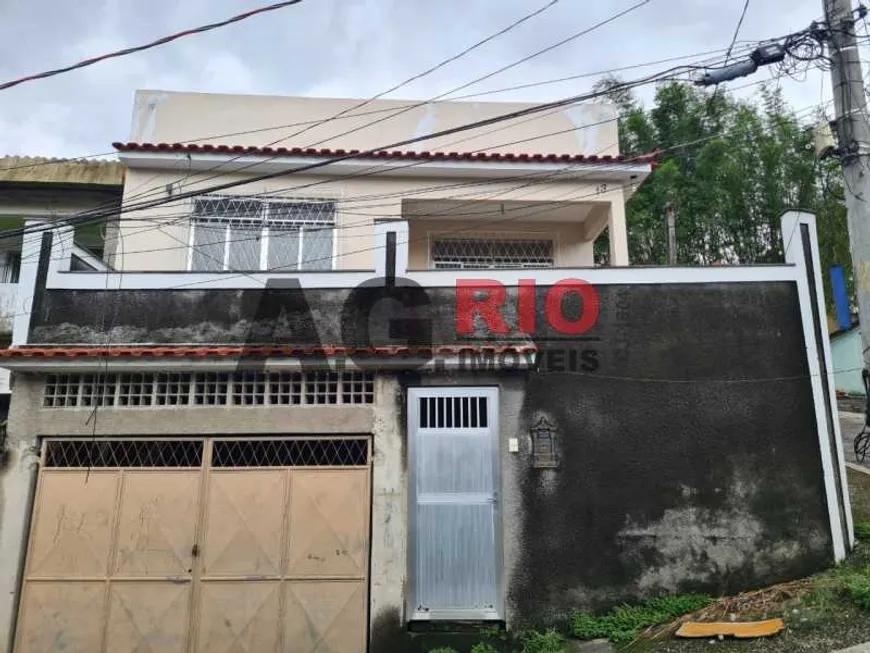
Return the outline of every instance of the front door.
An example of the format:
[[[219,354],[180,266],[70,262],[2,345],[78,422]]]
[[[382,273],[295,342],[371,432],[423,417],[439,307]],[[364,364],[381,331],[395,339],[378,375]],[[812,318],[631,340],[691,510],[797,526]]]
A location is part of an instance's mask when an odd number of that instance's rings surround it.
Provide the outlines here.
[[[501,527],[498,506],[499,471],[498,390],[494,388],[410,388],[408,398],[411,521],[411,586],[409,612],[411,620],[499,620],[503,618],[501,582]]]

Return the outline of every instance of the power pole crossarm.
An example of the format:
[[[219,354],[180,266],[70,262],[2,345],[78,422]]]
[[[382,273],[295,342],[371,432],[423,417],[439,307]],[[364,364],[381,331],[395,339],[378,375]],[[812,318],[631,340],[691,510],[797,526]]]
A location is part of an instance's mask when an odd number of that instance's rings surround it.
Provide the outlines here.
[[[855,35],[855,19],[851,0],[823,0],[827,27],[833,93],[845,188],[848,227],[859,316],[866,366],[868,349],[870,345],[870,177],[869,173],[870,132],[860,56]]]

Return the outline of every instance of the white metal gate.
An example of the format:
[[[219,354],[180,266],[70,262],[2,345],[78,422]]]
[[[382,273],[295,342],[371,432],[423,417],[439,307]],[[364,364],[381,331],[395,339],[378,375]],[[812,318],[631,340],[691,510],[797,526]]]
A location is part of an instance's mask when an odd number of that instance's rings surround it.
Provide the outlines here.
[[[412,620],[498,620],[503,618],[501,544],[501,524],[498,506],[499,468],[498,388],[451,388],[410,388],[408,398],[410,481],[411,590],[409,598],[409,613]]]

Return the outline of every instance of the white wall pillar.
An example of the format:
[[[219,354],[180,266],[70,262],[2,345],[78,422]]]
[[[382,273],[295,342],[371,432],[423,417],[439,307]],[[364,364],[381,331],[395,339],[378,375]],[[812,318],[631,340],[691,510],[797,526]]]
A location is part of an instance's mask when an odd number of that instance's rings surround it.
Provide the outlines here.
[[[387,232],[396,232],[396,252],[395,273],[398,278],[406,276],[408,265],[409,222],[396,220],[375,223],[375,249],[374,253],[376,277],[384,277],[386,273]]]
[[[19,346],[27,344],[36,283],[37,270],[39,266],[43,231],[34,229],[46,223],[40,220],[29,220],[24,223],[27,231],[23,234],[18,292],[13,321],[13,329],[12,346]],[[53,231],[54,235],[49,264],[49,277],[61,270],[69,270],[75,230],[71,227],[60,227]]]
[[[610,206],[608,225],[610,260],[610,266],[629,266],[629,260],[625,208],[622,199],[622,194],[620,193],[617,200],[613,201]]]
[[[797,285],[810,379],[813,393],[824,483],[832,534],[835,561],[842,561],[847,554],[842,535],[845,532],[849,547],[854,545],[854,532],[843,449],[843,441],[840,431],[828,330],[824,321],[826,315],[815,216],[807,212],[789,211],[784,214],[781,220],[786,262],[795,266],[798,271]],[[805,255],[801,227],[806,227],[810,246],[810,261]],[[813,302],[819,318],[820,348],[817,343],[813,313]],[[811,296],[809,282],[811,264],[816,294]],[[825,363],[825,374],[822,373],[820,361]],[[829,423],[828,410],[831,414]]]

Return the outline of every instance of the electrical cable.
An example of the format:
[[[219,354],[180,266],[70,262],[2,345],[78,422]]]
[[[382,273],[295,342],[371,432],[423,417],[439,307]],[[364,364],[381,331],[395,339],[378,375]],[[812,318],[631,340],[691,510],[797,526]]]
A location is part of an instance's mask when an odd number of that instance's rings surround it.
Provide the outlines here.
[[[709,140],[723,135],[721,134],[714,134],[695,141],[677,144],[672,148],[668,149],[677,149],[695,143]],[[502,220],[493,221],[485,224],[484,226],[488,226],[513,220],[524,217],[528,217],[530,213],[526,213],[520,215]],[[364,249],[352,252],[342,254],[344,255],[379,249],[378,247]],[[187,283],[169,287],[169,289],[184,287],[197,284],[193,283]],[[795,112],[795,116],[807,111],[815,108],[815,105]],[[614,192],[634,185],[635,184],[631,183],[612,189]],[[556,204],[562,204],[566,202],[575,202],[584,197],[577,197],[575,198],[571,198],[563,202],[559,202]],[[552,203],[543,208],[546,212],[552,210]],[[252,276],[252,273],[240,273],[235,276]],[[468,229],[461,229],[452,233],[460,233]],[[106,270],[107,278],[110,271]],[[123,275],[123,270],[118,273]],[[509,212],[516,209],[508,209]],[[442,235],[450,235],[449,233]],[[233,277],[225,277],[229,279]],[[20,315],[24,315],[27,313],[23,313]],[[479,227],[475,227],[477,230]],[[411,240],[408,241],[410,244]]]
[[[348,160],[373,155],[384,150],[397,149],[411,144],[464,132],[561,107],[572,105],[582,101],[605,95],[614,89],[607,89],[569,97],[551,102],[535,105],[496,116],[379,146],[361,152],[336,156],[298,167],[290,171],[281,170],[238,180],[231,181],[196,190],[180,193],[171,197],[139,202],[123,208],[120,212],[115,209],[108,211],[84,211],[71,218],[42,228],[51,228],[105,218],[152,208],[184,199],[199,196],[287,175],[304,173]],[[656,81],[660,81],[676,72],[685,70],[687,66],[678,66],[623,84],[619,88],[632,88]],[[10,236],[25,232],[21,230],[9,230],[5,235]]]
[[[0,84],[0,91],[28,82],[58,75],[89,66],[108,59],[120,57],[150,49],[184,37],[213,30],[264,13],[299,4],[303,0],[288,0],[265,6],[237,15],[225,20],[178,32],[143,45],[128,48],[87,59],[65,67],[39,73],[9,81]]]
[[[451,97],[451,101],[456,101],[484,97],[497,94],[549,85],[632,70],[703,56],[725,53],[725,47],[717,49],[632,64],[605,70],[581,73],[564,77],[517,85]],[[196,143],[297,127],[318,124],[322,120],[306,120],[266,127],[216,134],[211,134],[177,141],[182,144]],[[41,161],[15,166],[0,168],[0,172],[8,170],[14,170],[61,164],[70,161],[82,161],[117,155],[117,149],[112,151]],[[387,113],[396,110],[390,107],[376,109],[348,114],[334,120],[345,120],[363,116]],[[758,43],[752,46],[747,46],[740,52],[750,52]],[[114,164],[117,160],[102,160]]]
[[[517,112],[455,128],[434,134],[427,135],[377,149],[383,149],[400,146],[409,143],[476,128],[484,124],[490,124],[512,119],[521,115],[536,113],[578,102],[601,95],[594,92],[590,94],[578,96],[555,102],[537,106]],[[667,74],[693,68],[689,66],[679,66],[632,82],[623,84],[620,88],[633,88],[642,84],[663,80]],[[91,221],[113,216],[119,213],[114,207],[110,212],[101,214],[90,212],[85,212],[75,217],[77,222]],[[283,172],[253,179],[247,179],[230,186],[253,182],[265,178],[307,170],[334,162],[334,159],[309,166],[304,166],[293,171]],[[164,199],[158,202],[146,203],[148,208],[162,204],[176,202],[184,198],[175,197],[168,199]],[[216,188],[206,188],[187,194],[191,196],[216,192]],[[36,230],[51,229],[59,225],[56,224],[27,229]],[[143,206],[126,207],[122,212],[127,212],[132,209],[141,210]],[[343,158],[351,158],[357,155],[351,155]],[[223,185],[220,190],[229,186]],[[16,234],[7,232],[10,236]],[[73,223],[72,219],[66,222]],[[371,150],[370,153],[378,150]]]
[[[636,4],[601,21],[578,31],[564,39],[493,71],[426,100],[412,103],[399,109],[394,109],[387,115],[332,136],[305,145],[301,149],[310,149],[329,141],[337,139],[355,133],[399,116],[417,108],[431,104],[454,93],[465,89],[504,72],[564,45],[596,30],[649,3],[652,0],[642,0]],[[313,128],[327,122],[341,114],[337,114],[332,118],[328,118],[287,136],[282,137],[268,143],[267,147],[273,146],[308,131]],[[244,156],[239,154],[210,168],[207,172],[214,172]],[[493,37],[513,28],[551,6],[551,4],[521,19]],[[215,175],[204,178],[200,183],[217,178],[221,175]],[[236,173],[244,171],[254,164],[235,169]]]
[[[559,0],[550,0],[547,4],[515,21],[506,27],[464,49],[458,53],[419,73],[369,98],[336,113],[330,117],[306,127],[272,143],[273,145],[305,133],[316,127],[321,126],[366,106],[382,97],[422,78],[454,62],[487,43],[507,33],[531,19],[539,15],[554,6]]]
[[[611,23],[649,3],[652,0],[641,0],[635,4],[569,36],[559,41],[509,64],[441,94],[437,95],[425,102],[411,105],[389,116],[383,117],[366,124],[305,146],[307,148],[314,147],[327,141],[337,139],[392,118],[429,103],[445,98],[454,93],[491,78],[556,49]]]
[[[495,183],[503,183],[503,180],[462,182],[454,184],[421,188],[418,192],[425,193],[435,190],[442,190],[446,188],[472,186],[478,187],[486,184]],[[378,194],[366,196],[359,196],[354,199],[342,202],[342,214],[348,213],[345,208],[347,204],[358,203],[365,200],[395,196],[396,192],[387,194]],[[328,179],[312,183],[286,188],[277,189],[261,195],[266,196],[291,190],[295,191],[304,188],[329,183],[334,180]],[[380,166],[373,166],[373,167],[353,176],[356,178],[375,174],[380,171]],[[189,209],[181,213],[175,214],[179,217],[175,222],[189,219],[190,215]],[[160,218],[155,220],[159,225],[167,226],[166,218],[173,217],[165,215]],[[760,82],[754,82],[738,87],[734,91],[764,83],[764,81]],[[405,168],[419,165],[426,161],[415,161],[400,167]],[[581,129],[593,126],[598,123],[580,125],[575,129]],[[400,196],[407,196],[415,191],[406,190],[398,194]],[[542,176],[542,173],[533,173],[527,177]],[[55,225],[48,225],[44,230],[51,230]],[[376,208],[383,205],[366,206],[366,208]],[[601,122],[609,122],[618,120],[618,116],[617,118]],[[144,231],[134,232],[139,236]],[[543,173],[544,177],[554,173]],[[149,229],[155,229],[158,227],[152,227]],[[354,225],[344,225],[347,226],[356,226]],[[511,177],[506,180],[510,181]],[[550,134],[545,134],[544,137]]]
[[[736,43],[741,28],[745,19],[749,5],[750,0],[745,0],[742,11],[737,24],[730,44],[725,57],[726,66],[730,60],[731,53]]]

